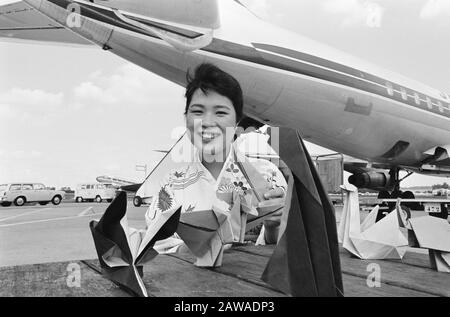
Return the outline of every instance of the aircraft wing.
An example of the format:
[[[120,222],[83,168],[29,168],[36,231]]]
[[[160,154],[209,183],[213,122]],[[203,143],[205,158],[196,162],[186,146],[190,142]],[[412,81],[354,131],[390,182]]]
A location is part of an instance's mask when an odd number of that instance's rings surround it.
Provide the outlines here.
[[[424,152],[424,154],[428,155],[428,158],[423,161],[421,167],[414,171],[418,173],[436,176],[448,176],[450,173],[450,145],[438,145]]]
[[[375,170],[387,170],[394,166],[392,166],[388,164],[370,163],[366,161],[365,161],[352,158],[348,160],[344,158],[344,170],[353,174],[356,174],[368,172]]]
[[[403,165],[398,166],[387,163],[368,162],[368,161],[358,159],[345,155],[344,156],[344,170],[353,174],[365,173],[378,170],[388,170],[396,166],[403,168],[405,170],[425,175],[442,177],[450,175],[450,158],[448,153],[450,153],[450,144],[445,146],[441,146],[435,147],[424,153],[430,156],[429,158],[422,162],[422,165],[411,166]]]
[[[60,25],[42,14],[22,1],[20,1],[0,6],[0,41],[9,39],[18,40],[30,40],[40,42],[45,42],[62,43],[84,45],[92,43],[84,39],[73,32],[64,28]]]
[[[120,189],[126,191],[133,192],[137,192],[142,185],[142,183],[135,183],[137,184],[126,185],[120,186]]]

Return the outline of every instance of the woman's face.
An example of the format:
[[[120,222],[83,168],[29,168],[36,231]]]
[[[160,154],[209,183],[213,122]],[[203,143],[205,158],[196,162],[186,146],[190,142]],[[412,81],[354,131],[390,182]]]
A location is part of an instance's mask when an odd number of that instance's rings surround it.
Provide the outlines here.
[[[190,134],[191,142],[199,151],[207,161],[216,160],[223,162],[226,158],[227,151],[233,139],[236,125],[236,112],[230,99],[211,90],[204,93],[201,89],[197,89],[193,95],[186,114],[186,126]]]

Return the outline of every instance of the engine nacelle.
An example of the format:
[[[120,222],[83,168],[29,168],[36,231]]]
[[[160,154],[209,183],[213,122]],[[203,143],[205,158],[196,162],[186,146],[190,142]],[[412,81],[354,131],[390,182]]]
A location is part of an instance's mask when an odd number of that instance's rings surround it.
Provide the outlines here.
[[[392,190],[392,185],[390,180],[391,178],[388,173],[380,172],[364,172],[366,173],[352,174],[348,179],[349,183],[359,188],[363,188],[377,190]]]

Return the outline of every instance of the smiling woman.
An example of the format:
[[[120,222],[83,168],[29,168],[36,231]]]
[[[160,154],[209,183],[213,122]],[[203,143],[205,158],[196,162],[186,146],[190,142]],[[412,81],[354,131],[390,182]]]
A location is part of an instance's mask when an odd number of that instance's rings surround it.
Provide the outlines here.
[[[186,91],[186,107],[185,111],[186,121],[186,126],[190,136],[192,144],[198,149],[202,162],[216,179],[218,177],[224,161],[228,154],[234,137],[236,128],[238,123],[242,117],[243,100],[241,88],[237,80],[228,74],[211,64],[202,64],[196,70],[194,78],[190,78],[188,73],[188,85]]]
[[[181,213],[209,210],[218,205],[233,206],[238,196],[242,198],[253,193],[255,185],[250,180],[244,165],[256,173],[263,184],[258,184],[266,189],[261,195],[261,200],[271,200],[279,199],[283,205],[287,184],[285,178],[278,168],[270,161],[263,159],[251,159],[240,153],[235,145],[236,131],[239,123],[243,116],[243,94],[239,83],[234,77],[211,64],[202,64],[196,68],[193,78],[188,72],[187,79],[185,117],[187,132],[196,154],[192,162],[187,162],[169,173],[163,180],[159,189],[153,196],[152,202],[146,214],[147,226],[151,227],[153,220],[158,218],[158,213],[162,213],[172,208],[177,204],[182,206]],[[281,209],[267,220],[260,241],[266,243],[276,243],[281,213]],[[242,242],[243,237],[235,231],[232,240],[227,243]],[[183,241],[179,240],[180,246]]]

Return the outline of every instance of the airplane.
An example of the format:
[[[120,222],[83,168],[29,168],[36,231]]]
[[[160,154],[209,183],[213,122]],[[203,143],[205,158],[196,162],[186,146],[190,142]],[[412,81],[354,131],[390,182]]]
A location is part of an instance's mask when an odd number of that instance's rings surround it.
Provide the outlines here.
[[[400,170],[431,175],[450,175],[450,96],[446,93],[368,63],[330,47],[266,22],[256,16],[238,0],[24,0],[0,7],[0,37],[98,46],[181,86],[186,86],[186,72],[202,62],[211,62],[236,77],[243,87],[246,116],[262,125],[285,126],[299,130],[305,140],[364,161],[364,164],[347,164],[345,169],[352,173],[349,181],[361,188],[377,189],[384,196],[397,197],[400,193]]]
[[[96,180],[101,183],[104,183],[111,184],[115,187],[121,190],[133,192],[136,192],[142,184],[143,183],[140,183],[115,177],[104,175],[96,177]]]

